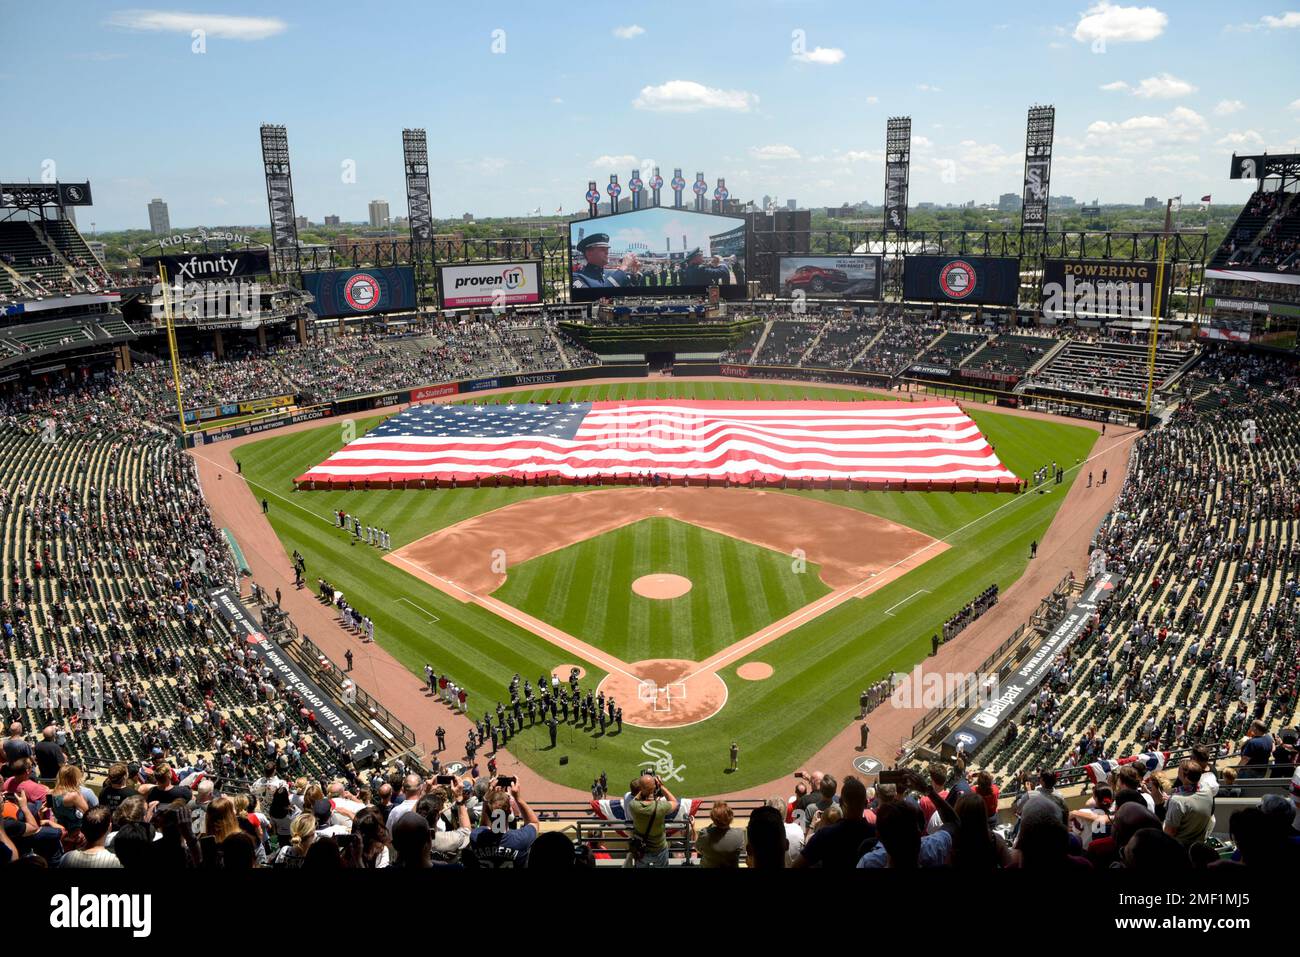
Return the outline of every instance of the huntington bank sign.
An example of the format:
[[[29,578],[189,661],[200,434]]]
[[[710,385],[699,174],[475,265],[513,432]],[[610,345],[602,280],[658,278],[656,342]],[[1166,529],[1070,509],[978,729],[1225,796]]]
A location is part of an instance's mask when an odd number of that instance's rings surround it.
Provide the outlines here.
[[[1106,318],[1139,319],[1152,317],[1156,308],[1156,281],[1158,266],[1155,262],[1141,261],[1067,259],[1047,259],[1044,264],[1042,294],[1042,310],[1044,315],[1055,319],[1083,319]],[[1173,266],[1166,263],[1163,290],[1160,300],[1161,315],[1167,313],[1173,274]]]

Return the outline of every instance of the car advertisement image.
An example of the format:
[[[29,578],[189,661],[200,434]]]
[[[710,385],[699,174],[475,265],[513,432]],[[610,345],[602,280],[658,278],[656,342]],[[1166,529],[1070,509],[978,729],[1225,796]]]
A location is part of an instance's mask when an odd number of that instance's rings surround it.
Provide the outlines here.
[[[881,258],[877,256],[839,256],[805,257],[783,256],[779,259],[778,272],[780,295],[787,297],[801,295],[814,298],[880,299]]]

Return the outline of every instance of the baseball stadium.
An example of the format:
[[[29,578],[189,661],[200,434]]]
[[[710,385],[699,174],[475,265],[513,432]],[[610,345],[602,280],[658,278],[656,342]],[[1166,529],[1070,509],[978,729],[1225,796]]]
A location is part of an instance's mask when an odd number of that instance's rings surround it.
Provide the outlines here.
[[[1104,871],[1139,870],[1167,885],[1288,869],[1300,840],[1300,371],[1300,157],[1294,137],[1223,139],[1253,152],[1209,151],[1211,177],[1232,202],[1193,201],[1204,174],[1153,169],[1142,175],[1145,203],[1078,203],[1054,190],[1086,187],[1073,136],[1106,132],[1076,106],[1030,104],[1015,159],[962,181],[1000,202],[940,207],[917,196],[943,185],[928,137],[944,114],[908,97],[910,113],[871,119],[871,200],[816,208],[763,195],[772,147],[729,159],[702,140],[675,166],[613,154],[564,170],[563,187],[491,198],[508,208],[561,203],[554,214],[452,215],[477,180],[434,128],[371,129],[408,196],[405,217],[372,199],[367,225],[298,214],[328,190],[320,129],[289,103],[285,124],[241,121],[250,168],[222,157],[230,181],[253,180],[259,224],[171,228],[166,201],[149,201],[150,229],[97,229],[119,201],[148,197],[91,149],[35,182],[26,159],[4,156],[0,190],[0,674],[5,734],[0,871],[136,869],[129,887],[167,895],[166,871],[341,869],[864,869],[1070,873],[1119,920]],[[105,29],[145,45],[177,33],[172,19],[225,44],[259,18],[124,10]],[[634,109],[689,116],[672,84],[642,90]],[[1249,901],[1220,895],[1195,919],[1226,929]],[[1104,94],[1160,98],[1174,76]],[[832,53],[794,54],[796,69],[838,64]],[[1110,18],[1104,3],[1078,19],[1083,34]]]

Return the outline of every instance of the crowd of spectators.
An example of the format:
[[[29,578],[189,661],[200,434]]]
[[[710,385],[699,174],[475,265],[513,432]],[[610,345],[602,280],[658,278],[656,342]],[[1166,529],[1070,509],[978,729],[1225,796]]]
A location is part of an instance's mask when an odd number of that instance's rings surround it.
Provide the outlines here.
[[[1046,680],[1019,720],[1019,728],[982,757],[989,769],[1012,772],[1027,767],[1070,768],[1096,759],[1201,746],[1216,754],[1244,751],[1256,720],[1273,729],[1290,728],[1296,721],[1300,611],[1300,541],[1293,530],[1300,515],[1300,380],[1288,359],[1219,353],[1210,356],[1188,376],[1180,405],[1166,424],[1143,435],[1134,445],[1125,484],[1090,548],[1095,560],[1116,576],[1112,598],[1086,623],[1083,635],[1053,661]]]

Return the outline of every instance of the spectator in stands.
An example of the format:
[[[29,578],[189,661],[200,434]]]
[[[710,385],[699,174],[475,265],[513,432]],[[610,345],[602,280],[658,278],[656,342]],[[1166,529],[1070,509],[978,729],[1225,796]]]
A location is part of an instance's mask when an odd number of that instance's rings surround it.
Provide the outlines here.
[[[863,854],[872,849],[876,836],[876,826],[867,820],[864,814],[867,800],[866,789],[862,782],[854,776],[846,776],[839,795],[841,819],[820,828],[811,836],[794,865],[798,868],[819,866],[828,869],[850,869],[856,866]],[[825,785],[828,779],[833,783],[834,779],[826,775],[822,782],[822,799],[826,799]],[[827,800],[827,811],[833,805]]]
[[[633,835],[629,843],[628,865],[640,868],[666,867],[669,863],[669,849],[666,838],[666,821],[677,813],[679,803],[657,775],[644,774],[637,780],[637,794],[627,802],[628,815],[632,826]]]
[[[1254,719],[1250,725],[1245,741],[1241,744],[1238,776],[1239,780],[1268,777],[1268,768],[1273,756],[1274,748],[1274,740],[1263,721]]]
[[[710,825],[698,833],[695,841],[701,865],[706,868],[735,868],[739,866],[740,857],[745,841],[744,833],[732,826],[734,814],[729,805],[723,801],[714,801],[710,811]]]
[[[529,850],[539,832],[539,819],[522,797],[517,781],[507,786],[496,783],[492,785],[484,805],[483,818],[487,823],[476,828],[471,832],[469,844],[461,855],[467,867],[502,868],[526,867]]]
[[[1202,772],[1200,765],[1189,757],[1180,762],[1176,787],[1168,802],[1168,807],[1164,820],[1164,832],[1175,839],[1185,848],[1204,840],[1208,834],[1212,822],[1213,798],[1198,787]]]
[[[755,809],[751,814],[745,832],[746,868],[757,870],[769,870],[782,869],[789,866],[790,843],[787,836],[788,828],[779,809],[768,804]]]
[[[55,728],[51,725],[42,730],[42,740],[36,744],[34,751],[41,778],[47,780],[53,780],[58,774],[59,770],[67,761],[67,757],[63,750],[55,740]]]
[[[63,855],[60,861],[61,868],[91,869],[121,869],[123,866],[117,855],[109,851],[105,845],[112,821],[112,811],[103,805],[90,809],[81,824],[82,846]]]

